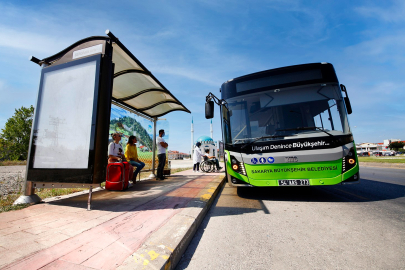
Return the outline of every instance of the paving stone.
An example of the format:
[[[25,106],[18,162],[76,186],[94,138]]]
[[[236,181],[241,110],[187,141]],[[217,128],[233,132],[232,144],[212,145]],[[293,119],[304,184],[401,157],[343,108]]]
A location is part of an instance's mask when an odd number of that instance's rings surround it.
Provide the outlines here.
[[[81,265],[76,264],[66,261],[61,260],[57,260],[41,268],[41,270],[58,270],[62,269],[67,270],[87,270],[91,269],[94,270],[93,268],[89,268]]]
[[[22,257],[28,256],[29,255],[35,252],[37,252],[46,248],[47,246],[44,245],[36,242],[34,241],[30,242],[28,242],[21,245],[17,246],[12,250],[17,253]]]
[[[0,236],[0,243],[2,243],[3,247],[7,248],[7,249],[11,250],[16,247],[33,241],[37,238],[36,236],[26,232],[20,231],[4,236]]]
[[[211,190],[218,186],[219,182],[213,183],[216,176],[189,175],[172,177],[164,181],[146,181],[124,192],[99,191],[91,203],[98,209],[87,211],[87,196],[82,195],[26,208],[23,214],[13,215],[7,215],[7,219],[23,230],[0,236],[0,243],[6,241],[0,253],[10,252],[19,256],[8,256],[7,263],[2,264],[9,269],[66,269],[115,269],[125,262],[152,236],[166,226],[174,216],[178,220],[184,219],[182,227],[197,226],[193,220],[198,216],[202,209],[199,205],[213,194]],[[163,254],[159,259],[163,266],[168,259]],[[182,242],[177,238],[182,236],[180,233],[174,242]],[[21,248],[20,253],[14,252],[17,248]],[[3,227],[4,233],[10,227]],[[0,214],[0,224],[2,224],[2,214]],[[154,253],[147,256],[154,258]]]
[[[21,258],[21,255],[15,252],[11,252],[8,250],[1,250],[0,253],[0,268],[3,269],[3,267]]]
[[[98,248],[88,244],[89,245],[84,245],[61,257],[60,260],[65,261],[72,263],[76,265],[79,265],[87,260],[91,257],[98,253],[102,250],[102,248]]]
[[[44,246],[45,247],[51,247],[65,240],[70,238],[70,236],[59,232],[55,232],[55,233],[44,235],[42,236],[44,237],[34,240],[38,243]]]
[[[80,265],[97,269],[114,269],[120,265],[125,259],[133,253],[133,252],[120,243],[119,242],[115,242],[104,249],[84,262]]]

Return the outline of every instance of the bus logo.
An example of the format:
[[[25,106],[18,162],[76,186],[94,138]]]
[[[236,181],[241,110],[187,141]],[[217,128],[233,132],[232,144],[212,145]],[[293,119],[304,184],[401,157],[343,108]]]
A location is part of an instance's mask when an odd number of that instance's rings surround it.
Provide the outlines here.
[[[259,161],[255,158],[252,158],[251,161],[251,163],[255,164]]]
[[[266,158],[262,157],[259,159],[260,164],[261,163],[262,164],[266,163]]]
[[[270,157],[267,159],[268,163],[274,163],[275,159],[272,157]]]
[[[295,156],[291,156],[289,157],[285,157],[285,162],[288,163],[293,163],[298,162],[298,158]]]

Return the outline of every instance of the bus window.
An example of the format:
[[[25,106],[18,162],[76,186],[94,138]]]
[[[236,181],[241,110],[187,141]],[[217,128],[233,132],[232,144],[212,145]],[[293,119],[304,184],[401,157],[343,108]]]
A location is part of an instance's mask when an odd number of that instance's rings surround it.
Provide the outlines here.
[[[222,114],[223,120],[222,118],[223,130],[223,136],[224,142],[230,144],[232,143],[231,134],[230,123],[229,118],[230,118],[228,109],[224,106],[221,107]]]

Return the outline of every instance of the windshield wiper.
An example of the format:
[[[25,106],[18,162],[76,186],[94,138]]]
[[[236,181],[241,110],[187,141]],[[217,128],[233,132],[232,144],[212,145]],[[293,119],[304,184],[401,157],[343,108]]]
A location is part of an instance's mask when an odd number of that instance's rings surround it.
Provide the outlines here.
[[[257,138],[249,143],[241,147],[241,149],[243,149],[248,146],[257,141],[261,139],[272,138],[285,137],[286,135],[270,135],[272,136],[264,136]],[[297,136],[295,135],[288,135],[286,136]]]
[[[282,129],[278,129],[275,131],[291,131],[308,130],[315,130],[313,129],[321,131],[329,135],[330,136],[334,137],[335,136],[329,133],[323,129],[319,127],[298,127],[296,128]]]

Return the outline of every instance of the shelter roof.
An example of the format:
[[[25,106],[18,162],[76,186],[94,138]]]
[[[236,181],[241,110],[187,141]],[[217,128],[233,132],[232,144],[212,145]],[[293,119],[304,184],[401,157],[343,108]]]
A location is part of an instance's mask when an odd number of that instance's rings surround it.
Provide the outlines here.
[[[125,109],[133,110],[150,118],[159,117],[176,110],[184,111],[190,113],[190,112],[158,79],[126,48],[108,29],[105,33],[109,36],[97,36],[86,38],[75,43],[55,55],[40,60],[33,57],[31,60],[41,65],[44,64],[48,65],[61,64],[67,62],[66,58],[71,61],[73,53],[78,50],[82,50],[101,43],[112,42],[112,60],[115,65],[114,69],[112,99],[113,103]]]

